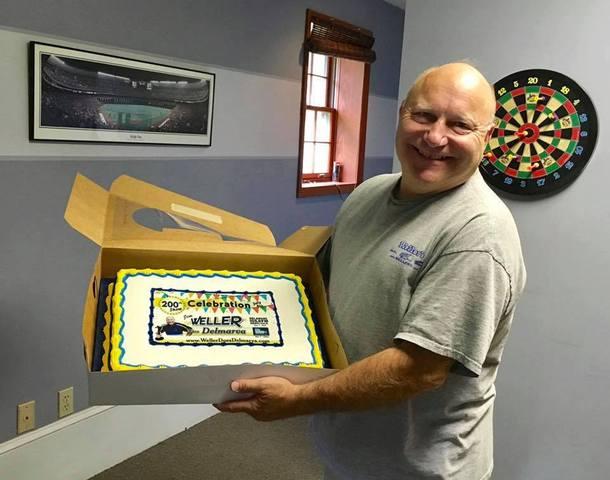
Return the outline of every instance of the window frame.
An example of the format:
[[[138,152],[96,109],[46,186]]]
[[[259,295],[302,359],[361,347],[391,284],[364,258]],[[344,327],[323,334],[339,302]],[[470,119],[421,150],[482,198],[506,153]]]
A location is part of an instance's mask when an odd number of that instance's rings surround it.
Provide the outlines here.
[[[359,109],[359,119],[357,133],[359,140],[352,153],[340,155],[337,146],[341,137],[341,118],[345,118],[341,108],[341,80],[338,74],[341,70],[340,63],[344,60],[339,53],[338,58],[331,54],[307,48],[310,33],[313,29],[316,20],[332,23],[360,35],[368,35],[370,40],[374,41],[371,32],[312,10],[308,9],[306,15],[303,56],[299,141],[298,152],[297,197],[303,197],[349,193],[363,180],[363,173],[370,74],[370,62],[374,61],[375,55],[372,50],[364,50],[369,56],[366,60],[347,56],[345,60],[356,62],[363,65],[360,75],[355,83],[362,86],[361,96],[353,102],[353,106]],[[303,174],[303,165],[305,125],[306,113],[309,110],[331,111],[331,146],[329,158],[329,170],[327,175],[313,174]],[[314,107],[307,104],[307,98],[309,82],[310,57],[312,53],[324,54],[329,60],[329,75],[327,79],[327,107]],[[342,163],[344,172],[349,169],[349,174],[337,181],[332,181],[334,161]],[[353,120],[358,120],[358,112]],[[342,98],[343,103],[347,97]],[[330,71],[332,62],[332,74]]]

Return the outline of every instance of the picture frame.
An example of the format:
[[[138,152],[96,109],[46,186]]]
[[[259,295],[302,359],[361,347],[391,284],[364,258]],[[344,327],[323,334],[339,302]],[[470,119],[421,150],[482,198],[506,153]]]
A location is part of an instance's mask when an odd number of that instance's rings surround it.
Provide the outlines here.
[[[215,79],[214,73],[182,68],[78,49],[31,41],[30,46],[30,141],[95,142],[211,146]]]

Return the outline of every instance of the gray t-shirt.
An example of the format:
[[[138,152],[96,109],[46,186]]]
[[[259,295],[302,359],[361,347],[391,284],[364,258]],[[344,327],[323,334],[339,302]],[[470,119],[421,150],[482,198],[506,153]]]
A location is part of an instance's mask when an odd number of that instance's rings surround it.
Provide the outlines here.
[[[396,406],[359,412],[321,413],[312,417],[312,432],[316,446],[333,477],[344,479],[422,480],[427,479],[480,480],[489,478],[493,465],[492,417],[495,394],[494,381],[517,301],[525,284],[525,271],[517,229],[507,206],[489,189],[478,172],[464,185],[431,197],[414,201],[396,199],[394,193],[400,174],[382,175],[366,181],[350,195],[338,215],[331,244],[326,250],[330,268],[329,289],[330,313],[351,363],[391,346],[399,338],[457,361],[442,388],[418,395]]]

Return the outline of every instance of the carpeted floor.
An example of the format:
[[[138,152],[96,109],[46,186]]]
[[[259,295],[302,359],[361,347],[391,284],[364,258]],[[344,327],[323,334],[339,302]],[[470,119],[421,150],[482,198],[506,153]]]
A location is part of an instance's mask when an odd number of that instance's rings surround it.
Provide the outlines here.
[[[303,417],[268,423],[257,422],[244,414],[221,414],[209,418],[186,431],[172,437],[145,451],[95,476],[91,480],[135,480],[139,479],[154,480],[234,480],[244,478],[251,480],[267,479],[292,480],[321,480],[323,470],[312,449],[307,433],[307,418]]]

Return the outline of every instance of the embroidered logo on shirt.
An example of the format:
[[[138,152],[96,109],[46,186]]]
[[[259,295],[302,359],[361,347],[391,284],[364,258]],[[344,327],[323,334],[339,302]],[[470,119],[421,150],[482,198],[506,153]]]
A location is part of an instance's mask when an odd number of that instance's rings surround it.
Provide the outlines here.
[[[418,271],[422,266],[425,258],[425,251],[419,249],[408,242],[404,241],[400,241],[396,248],[391,248],[389,256],[402,264],[410,267]]]

